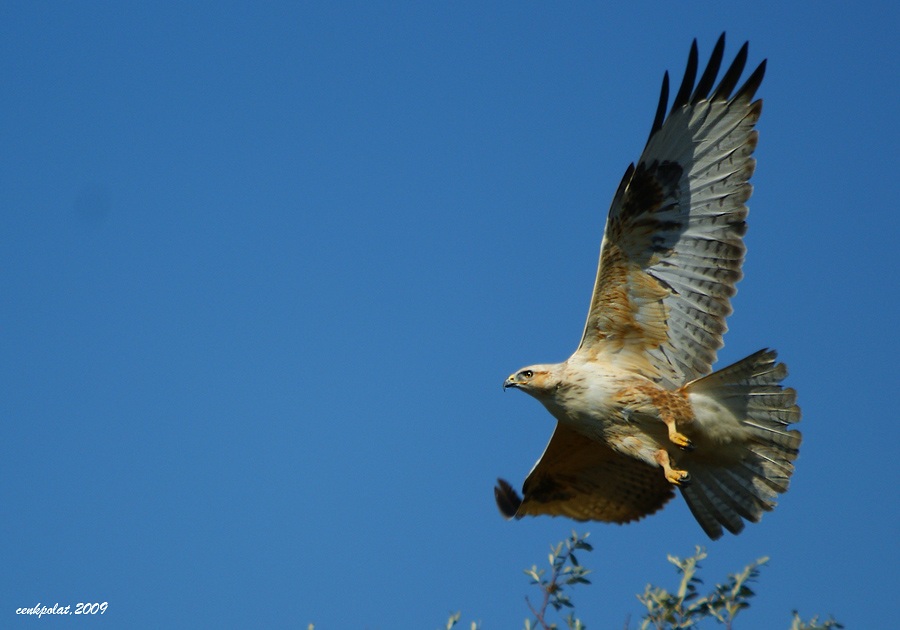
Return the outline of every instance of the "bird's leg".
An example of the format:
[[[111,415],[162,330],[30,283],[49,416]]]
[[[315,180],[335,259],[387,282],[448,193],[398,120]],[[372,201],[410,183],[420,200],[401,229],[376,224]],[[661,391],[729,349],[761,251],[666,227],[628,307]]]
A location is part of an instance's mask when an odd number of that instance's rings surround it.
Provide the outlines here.
[[[677,430],[675,417],[668,409],[660,408],[660,416],[662,420],[666,425],[668,432],[668,439],[677,446],[686,450],[693,450],[693,445],[689,438]]]
[[[656,452],[655,457],[657,463],[663,468],[666,479],[674,485],[678,486],[687,485],[690,481],[690,476],[687,471],[673,468],[668,453],[665,449],[661,449]]]
[[[681,391],[669,391],[654,385],[639,384],[635,386],[624,388],[615,395],[621,406],[623,417],[626,421],[630,421],[631,412],[658,417],[667,427],[669,441],[685,450],[693,450],[693,444],[687,436],[678,431],[676,424],[676,419],[681,421],[682,425],[692,422],[693,412],[687,396]]]
[[[689,401],[678,392],[666,392],[666,395],[657,397],[656,404],[660,418],[667,428],[668,432],[668,439],[674,444],[685,450],[691,450],[694,448],[689,438],[677,430],[676,423],[676,418],[679,417],[684,420],[692,417],[692,412]]]

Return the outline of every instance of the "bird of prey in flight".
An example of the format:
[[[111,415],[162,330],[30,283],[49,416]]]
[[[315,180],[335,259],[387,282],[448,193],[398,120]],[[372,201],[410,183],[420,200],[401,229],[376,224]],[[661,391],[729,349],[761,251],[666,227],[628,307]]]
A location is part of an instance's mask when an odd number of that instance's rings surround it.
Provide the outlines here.
[[[540,401],[558,422],[545,451],[524,482],[521,497],[506,480],[498,480],[494,497],[506,518],[545,514],[616,523],[635,521],[662,508],[678,488],[699,524],[711,539],[720,538],[724,528],[735,535],[775,506],[777,495],[787,490],[802,436],[790,426],[801,418],[794,390],[781,385],[788,372],[773,350],[761,350],[728,367],[712,372],[744,261],[747,208],[761,102],[753,98],[764,76],[765,60],[738,86],[748,56],[746,42],[716,86],[725,46],[723,33],[698,81],[698,44],[693,41],[684,77],[669,109],[667,72],[650,134],[638,163],[629,165],[612,200],[600,249],[599,264],[585,328],[578,349],[563,363],[526,366],[508,377],[503,386],[524,391]]]

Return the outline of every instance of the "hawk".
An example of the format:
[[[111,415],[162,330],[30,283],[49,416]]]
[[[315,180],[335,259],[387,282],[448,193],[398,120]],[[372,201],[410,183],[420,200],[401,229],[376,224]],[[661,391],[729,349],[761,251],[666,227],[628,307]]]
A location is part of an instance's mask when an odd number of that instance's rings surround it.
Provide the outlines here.
[[[747,60],[747,42],[715,86],[726,44],[722,34],[698,82],[698,45],[694,39],[683,80],[667,115],[668,73],[664,75],[659,103],[648,140],[638,163],[628,167],[612,201],[601,245],[598,270],[585,328],[578,349],[564,363],[531,365],[508,376],[503,387],[521,390],[538,399],[558,421],[545,451],[524,482],[522,497],[504,479],[498,479],[494,498],[506,518],[545,514],[616,523],[635,521],[662,508],[678,488],[697,521],[710,538],[718,539],[725,529],[734,534],[775,507],[777,495],[787,490],[802,436],[790,426],[801,418],[795,391],[781,385],[788,372],[773,350],[761,350],[730,366],[712,372],[745,256],[746,203],[750,195],[761,100],[753,100],[765,73],[765,60],[736,89]]]

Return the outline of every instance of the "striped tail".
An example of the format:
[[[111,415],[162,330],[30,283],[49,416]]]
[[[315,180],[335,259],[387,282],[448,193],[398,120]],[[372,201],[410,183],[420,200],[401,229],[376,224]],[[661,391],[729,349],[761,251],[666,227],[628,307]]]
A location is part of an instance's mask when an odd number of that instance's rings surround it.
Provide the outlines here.
[[[680,489],[693,515],[710,538],[720,538],[724,528],[735,535],[744,528],[744,519],[758,523],[764,511],[770,511],[776,506],[777,494],[787,491],[801,441],[801,434],[789,427],[800,419],[800,410],[796,404],[796,391],[780,384],[787,375],[786,365],[776,362],[776,351],[762,350],[736,363],[690,383],[684,388],[694,406],[695,418],[702,426],[707,448],[701,442],[693,453],[686,453],[680,461],[691,475],[691,483]]]

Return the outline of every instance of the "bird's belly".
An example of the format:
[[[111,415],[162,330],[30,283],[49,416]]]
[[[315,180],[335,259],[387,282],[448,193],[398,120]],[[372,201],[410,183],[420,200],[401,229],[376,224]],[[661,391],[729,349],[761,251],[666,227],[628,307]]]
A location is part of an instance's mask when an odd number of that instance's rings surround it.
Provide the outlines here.
[[[606,444],[615,450],[627,456],[644,461],[654,466],[658,465],[656,456],[658,451],[671,445],[667,438],[667,429],[659,419],[648,415],[631,413],[621,408],[607,406],[592,413],[580,411],[567,413],[566,423],[575,430],[589,438]]]
[[[631,393],[643,387],[653,387],[653,384],[636,378],[633,374],[623,374],[598,370],[580,374],[571,380],[572,386],[558,393],[552,401],[545,401],[548,410],[561,422],[589,438],[606,444],[622,454],[656,465],[656,454],[660,449],[670,446],[667,436],[667,429],[653,406],[645,404],[644,395]]]

